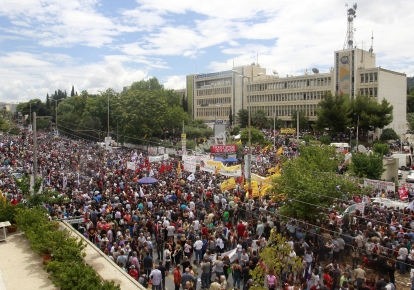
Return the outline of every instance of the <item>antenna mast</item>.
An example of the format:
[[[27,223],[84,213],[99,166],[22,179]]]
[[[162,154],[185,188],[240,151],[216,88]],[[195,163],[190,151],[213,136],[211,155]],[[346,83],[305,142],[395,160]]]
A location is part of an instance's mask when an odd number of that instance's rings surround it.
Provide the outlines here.
[[[371,54],[372,56],[373,50],[373,38],[374,40],[373,34],[373,30],[372,32],[371,43],[371,47],[369,51]]]
[[[348,4],[345,5],[347,10],[347,31],[345,40],[344,44],[343,49],[353,49],[354,35],[353,21],[356,16],[357,3],[354,3],[352,8],[349,8],[348,10]]]

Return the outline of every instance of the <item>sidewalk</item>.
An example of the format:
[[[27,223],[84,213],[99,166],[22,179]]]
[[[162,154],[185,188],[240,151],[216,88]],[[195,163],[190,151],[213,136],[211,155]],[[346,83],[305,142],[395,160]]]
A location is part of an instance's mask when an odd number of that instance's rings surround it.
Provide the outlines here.
[[[24,289],[28,290],[43,289],[56,289],[48,278],[49,275],[43,268],[42,258],[31,250],[29,241],[19,232],[7,234],[7,240],[3,242],[0,242],[0,290],[19,290]]]

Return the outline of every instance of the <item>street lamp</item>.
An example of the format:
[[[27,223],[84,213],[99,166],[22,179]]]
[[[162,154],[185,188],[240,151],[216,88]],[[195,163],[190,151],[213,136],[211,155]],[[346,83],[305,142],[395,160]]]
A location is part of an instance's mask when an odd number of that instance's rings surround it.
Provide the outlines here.
[[[55,103],[55,119],[56,131],[56,135],[58,131],[57,122],[57,106],[58,100],[53,100]]]
[[[249,148],[247,161],[248,161],[248,188],[249,198],[251,195],[252,190],[251,187],[251,157],[252,153],[251,148],[251,116],[250,95],[250,90],[251,92],[250,85],[250,78],[262,75],[264,74],[262,72],[256,75],[250,76],[252,77],[246,76],[244,75],[235,70],[231,71],[239,75],[239,77],[246,78],[248,79],[248,95],[247,99],[248,107],[248,138]]]
[[[351,143],[352,139],[352,132],[354,129],[354,127],[348,127],[346,128],[350,130],[350,150],[352,153],[352,141]]]

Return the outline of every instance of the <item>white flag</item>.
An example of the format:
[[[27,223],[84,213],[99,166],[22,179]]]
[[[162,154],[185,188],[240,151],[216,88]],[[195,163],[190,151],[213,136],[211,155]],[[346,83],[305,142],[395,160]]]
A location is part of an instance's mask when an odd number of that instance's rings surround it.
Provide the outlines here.
[[[154,174],[154,172],[152,168],[149,174],[149,177],[152,177]]]
[[[192,181],[196,180],[195,179],[194,173],[190,174],[187,178],[187,180]]]
[[[142,187],[140,187],[140,197],[144,197],[144,193],[142,189]]]
[[[414,211],[414,201],[412,201],[407,207],[407,209],[411,209],[409,210]]]

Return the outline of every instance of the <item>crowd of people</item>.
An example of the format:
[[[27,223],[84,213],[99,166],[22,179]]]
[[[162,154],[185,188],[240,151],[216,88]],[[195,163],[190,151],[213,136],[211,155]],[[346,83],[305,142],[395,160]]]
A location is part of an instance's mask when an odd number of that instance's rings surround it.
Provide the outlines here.
[[[325,218],[312,221],[306,221],[280,216],[279,204],[266,197],[254,199],[247,198],[242,186],[228,191],[220,191],[220,185],[227,177],[198,171],[189,179],[190,173],[183,170],[179,158],[150,163],[145,152],[129,148],[120,148],[109,151],[89,141],[44,133],[39,135],[38,174],[44,177],[43,191],[56,191],[67,200],[43,205],[49,210],[52,219],[65,219],[82,216],[85,236],[142,285],[147,286],[150,282],[154,289],[165,290],[167,276],[171,277],[177,289],[248,289],[256,283],[250,273],[258,265],[266,268],[260,256],[261,251],[270,243],[269,239],[272,233],[282,234],[291,247],[289,261],[279,273],[267,268],[262,284],[269,289],[332,289],[383,289],[396,290],[395,271],[407,276],[414,263],[414,249],[410,248],[413,237],[414,219],[411,211],[406,209],[388,209],[382,206],[366,206],[363,211],[339,221],[328,211]],[[30,175],[33,162],[32,138],[28,132],[26,140],[19,137],[6,137],[0,145],[2,169],[0,186],[3,194],[10,199],[20,202],[25,201],[9,172],[17,170]],[[253,171],[264,176],[268,168],[274,167],[279,161],[275,148],[271,150],[255,150],[268,162],[254,166]],[[151,176],[159,181],[153,184],[142,184],[138,181],[145,176]],[[283,144],[285,152],[296,150],[295,144]],[[302,260],[301,266],[295,266],[293,262],[297,256]],[[127,162],[135,163],[135,170],[127,169]],[[370,277],[366,268],[376,270]]]

